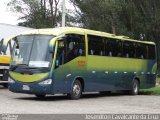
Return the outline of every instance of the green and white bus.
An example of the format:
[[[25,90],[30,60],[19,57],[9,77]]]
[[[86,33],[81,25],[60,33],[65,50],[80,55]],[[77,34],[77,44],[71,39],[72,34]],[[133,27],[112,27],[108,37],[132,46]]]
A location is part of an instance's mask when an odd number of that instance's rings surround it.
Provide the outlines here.
[[[61,28],[32,30],[32,31],[23,33],[13,38],[14,44],[11,60],[9,74],[9,90],[13,92],[20,93],[34,94],[38,97],[43,97],[48,94],[52,95],[61,93],[69,95],[71,99],[76,99],[80,98],[83,92],[91,92],[120,91],[118,90],[126,91],[130,91],[130,93],[134,95],[138,94],[139,89],[154,87],[156,82],[157,59],[156,58],[156,45],[152,42],[132,40],[127,37],[119,36],[107,33],[84,29],[80,28],[64,27],[59,27]],[[3,46],[5,51],[5,46],[7,46],[8,41],[5,41],[6,45]]]

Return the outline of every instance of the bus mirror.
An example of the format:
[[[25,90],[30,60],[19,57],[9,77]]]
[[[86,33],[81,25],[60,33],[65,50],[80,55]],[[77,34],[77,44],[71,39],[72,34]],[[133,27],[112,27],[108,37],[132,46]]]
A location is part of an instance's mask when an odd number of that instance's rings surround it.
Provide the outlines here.
[[[18,46],[17,44],[16,49],[19,49],[19,45]]]

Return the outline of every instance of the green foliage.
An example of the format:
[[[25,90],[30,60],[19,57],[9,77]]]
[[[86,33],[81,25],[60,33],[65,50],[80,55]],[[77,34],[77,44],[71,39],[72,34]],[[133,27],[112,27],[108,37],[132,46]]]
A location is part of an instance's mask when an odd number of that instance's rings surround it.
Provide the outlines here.
[[[81,27],[102,31],[119,35],[129,36],[131,38],[139,40],[143,40],[152,41],[156,42],[157,46],[158,56],[158,60],[159,62],[160,60],[160,27],[159,29],[160,23],[160,0],[70,0],[74,5],[77,11],[76,12],[75,17],[81,26]],[[160,61],[159,63],[158,65],[160,69],[160,63]]]
[[[160,86],[155,87],[153,88],[140,90],[141,95],[142,94],[151,95],[160,95]]]
[[[19,25],[29,27],[36,28],[40,28],[55,27],[58,22],[56,18],[57,18],[59,14],[58,14],[59,12],[57,7],[60,0],[27,0],[10,0],[12,1],[8,3],[8,7],[9,7],[11,11],[19,13],[23,16],[22,17],[18,18],[24,22],[20,22]]]
[[[160,29],[158,27],[160,24],[160,1],[158,0],[71,0],[72,2],[78,10],[77,9],[76,18],[79,16],[79,23],[81,23],[83,28],[84,27],[89,28],[91,29],[103,31],[111,33],[115,33],[115,34],[128,36],[135,39],[142,39],[143,35],[143,39],[152,41],[159,42],[160,37],[158,33],[160,33]]]

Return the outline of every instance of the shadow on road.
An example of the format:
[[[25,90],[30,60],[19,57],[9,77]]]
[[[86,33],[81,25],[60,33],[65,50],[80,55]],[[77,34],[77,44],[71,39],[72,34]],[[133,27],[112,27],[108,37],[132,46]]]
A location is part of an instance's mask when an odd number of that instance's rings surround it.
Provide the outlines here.
[[[0,86],[0,90],[3,89],[7,89],[7,88],[2,86],[1,84]]]
[[[71,100],[66,96],[68,95],[54,95],[52,96],[47,96],[44,98],[38,98],[34,96],[28,97],[29,96],[25,97],[16,98],[14,99],[25,100],[40,101],[65,101],[63,100],[67,101],[65,100]],[[80,99],[92,99],[106,97],[116,97],[128,95],[127,93],[114,93],[106,94],[92,93],[85,93],[85,95],[84,93]]]

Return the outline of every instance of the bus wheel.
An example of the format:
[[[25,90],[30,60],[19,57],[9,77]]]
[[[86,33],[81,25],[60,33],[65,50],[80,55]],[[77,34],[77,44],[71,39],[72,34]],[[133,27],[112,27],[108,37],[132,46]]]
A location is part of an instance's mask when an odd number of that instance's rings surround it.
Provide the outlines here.
[[[75,82],[73,84],[71,93],[70,93],[67,95],[71,98],[69,99],[75,100],[79,99],[81,97],[82,93],[82,86],[80,81],[79,80],[75,80]]]
[[[46,95],[40,94],[35,94],[36,97],[42,99],[43,97],[44,99]]]
[[[4,83],[3,86],[4,88],[8,88],[8,84],[6,83]]]
[[[133,95],[137,95],[139,91],[139,84],[138,80],[135,79],[132,84],[132,88],[130,92],[132,96]]]

